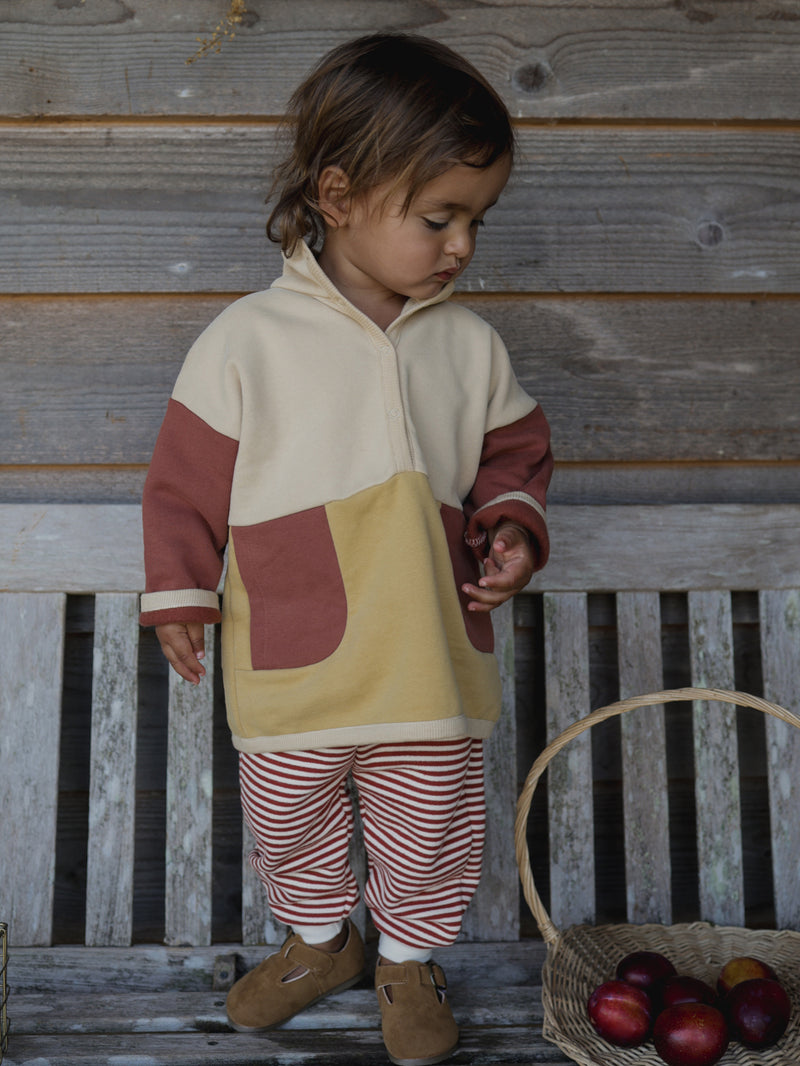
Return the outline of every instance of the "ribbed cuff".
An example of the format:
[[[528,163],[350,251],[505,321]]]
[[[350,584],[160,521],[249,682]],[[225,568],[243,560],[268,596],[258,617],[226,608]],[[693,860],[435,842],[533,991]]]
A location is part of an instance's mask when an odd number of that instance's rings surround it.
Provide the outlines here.
[[[191,588],[185,589],[145,592],[141,596],[141,613],[146,614],[168,610],[191,608],[205,608],[219,610],[219,595],[214,591],[203,589]]]
[[[294,933],[300,936],[307,945],[312,946],[326,942],[335,938],[342,930],[344,926],[344,921],[340,921],[324,925],[309,926],[303,925],[292,925],[292,929]]]
[[[399,964],[409,961],[428,962],[433,954],[433,947],[413,946],[405,944],[381,932],[378,943],[379,957],[390,962]]]

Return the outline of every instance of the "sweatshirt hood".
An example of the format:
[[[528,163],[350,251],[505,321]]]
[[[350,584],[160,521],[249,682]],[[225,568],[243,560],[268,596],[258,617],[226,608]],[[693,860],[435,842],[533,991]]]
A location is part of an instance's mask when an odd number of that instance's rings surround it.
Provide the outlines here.
[[[283,255],[283,274],[272,283],[271,288],[280,288],[314,298],[347,314],[351,317],[370,323],[372,329],[379,329],[374,323],[339,291],[322,269],[313,253],[304,241],[299,241],[290,256]],[[401,313],[391,324],[390,329],[416,311],[446,301],[454,291],[454,282],[449,282],[435,296],[425,300],[407,299]]]

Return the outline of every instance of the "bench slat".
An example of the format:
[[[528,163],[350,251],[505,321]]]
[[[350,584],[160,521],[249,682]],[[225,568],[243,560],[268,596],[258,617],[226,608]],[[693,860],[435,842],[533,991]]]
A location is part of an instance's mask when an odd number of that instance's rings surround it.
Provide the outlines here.
[[[730,587],[731,574],[736,574],[736,589],[795,588],[800,567],[797,532],[800,522],[800,505],[681,504],[657,505],[553,505],[547,509],[553,548],[547,567],[533,578],[526,591],[631,591],[656,588],[677,591]],[[91,593],[102,591],[141,591],[144,586],[140,506],[135,504],[4,504],[0,509],[0,579],[4,590]]]
[[[13,945],[49,945],[52,936],[63,658],[66,597],[59,593],[4,593],[0,595],[0,724],[0,809],[3,813],[2,854],[0,865],[0,918],[9,924],[9,942]]]
[[[735,589],[796,588],[800,569],[800,542],[796,533],[800,525],[800,505],[671,504],[666,505],[552,505],[547,512],[553,551],[546,567],[534,576],[526,591],[632,591],[654,589],[677,591],[728,588],[735,574]]]
[[[515,768],[517,748],[513,601],[508,601],[492,612],[495,641],[495,653],[498,659],[503,687],[502,710],[498,723],[484,746],[487,817],[487,832],[481,882],[465,916],[463,929],[466,939],[498,942],[519,940],[519,881],[512,843],[513,839],[517,789]]]
[[[4,589],[12,591],[53,591],[71,593],[94,593],[104,591],[141,591],[144,587],[144,572],[140,504],[5,504],[0,507],[0,580]]]
[[[668,804],[667,799],[666,735],[663,705],[656,705],[643,712],[622,715],[621,728],[627,915],[630,922],[671,923],[671,896]],[[658,592],[620,593],[617,597],[617,621],[620,697],[624,699],[663,688],[660,603]]]
[[[733,705],[695,701],[693,707],[693,723],[700,914],[704,919],[718,924],[741,926],[745,923],[744,883],[736,709]],[[735,690],[731,596],[727,591],[697,591],[688,595],[691,678],[693,686]]]
[[[550,881],[551,919],[561,928],[577,923],[593,921],[595,913],[595,876],[591,744],[590,733],[586,732],[574,739],[547,768],[550,845]],[[587,596],[582,593],[544,595],[545,662],[548,741],[590,711],[588,621]]]
[[[798,817],[797,788],[800,781],[800,731],[770,716],[766,722],[776,926],[780,928],[800,929],[800,821]],[[781,591],[763,591],[760,596],[761,646],[765,697],[799,714],[798,679],[800,675],[800,589]]]
[[[197,687],[184,681],[171,669],[169,677],[169,715],[167,769],[166,883],[165,888],[165,943],[172,945],[208,945],[211,941],[212,875],[213,724],[214,700],[214,626],[205,626],[205,678]]]
[[[86,908],[86,945],[125,946],[131,944],[134,858],[137,673],[139,625],[138,595],[105,593],[96,596],[92,692],[91,756]]]
[[[274,917],[267,901],[266,892],[262,883],[249,861],[249,856],[255,845],[255,841],[249,828],[243,818],[242,824],[243,842],[242,869],[242,941],[244,945],[281,944],[288,934],[289,928]]]
[[[348,783],[351,790],[351,800],[353,804],[354,829],[349,848],[349,861],[360,889],[360,898],[351,915],[351,919],[359,931],[363,939],[367,938],[369,922],[368,910],[364,901],[363,894],[368,875],[368,862],[363,837],[363,825],[357,799],[357,791],[351,777]]]

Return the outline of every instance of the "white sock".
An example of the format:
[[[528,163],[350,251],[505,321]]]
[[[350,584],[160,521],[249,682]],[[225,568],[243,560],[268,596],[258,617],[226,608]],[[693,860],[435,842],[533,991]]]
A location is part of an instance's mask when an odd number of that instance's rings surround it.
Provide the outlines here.
[[[432,956],[434,948],[430,947],[413,946],[402,943],[381,932],[378,944],[379,957],[399,964],[408,961],[428,962]]]
[[[344,927],[344,920],[324,925],[309,926],[297,925],[292,926],[293,932],[301,937],[304,942],[310,946],[327,942],[335,938],[341,932]]]

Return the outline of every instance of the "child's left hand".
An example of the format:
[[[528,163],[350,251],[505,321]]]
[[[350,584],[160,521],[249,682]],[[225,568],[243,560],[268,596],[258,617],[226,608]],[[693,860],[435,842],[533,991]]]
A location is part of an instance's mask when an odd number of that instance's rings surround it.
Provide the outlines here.
[[[491,547],[484,565],[484,576],[479,580],[478,585],[464,584],[461,590],[472,599],[467,610],[485,612],[491,611],[528,585],[534,570],[534,556],[527,532],[514,523],[502,522],[490,535]]]

